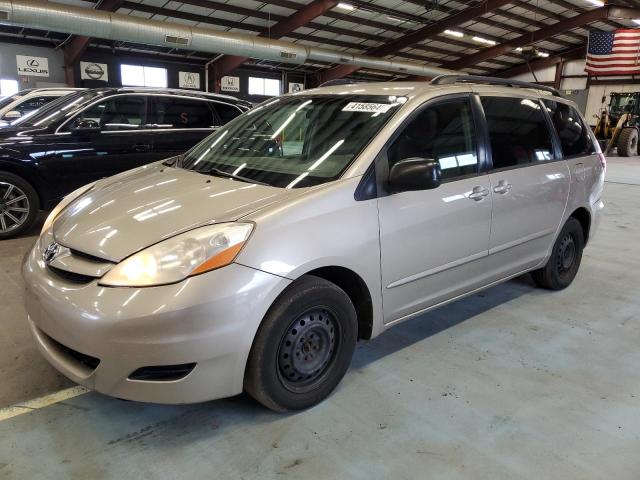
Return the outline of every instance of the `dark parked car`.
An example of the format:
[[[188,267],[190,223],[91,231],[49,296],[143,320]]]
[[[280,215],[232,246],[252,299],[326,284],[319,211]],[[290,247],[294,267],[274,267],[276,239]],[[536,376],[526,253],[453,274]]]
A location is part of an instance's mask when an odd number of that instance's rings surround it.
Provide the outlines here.
[[[23,233],[33,224],[39,211],[51,209],[61,198],[82,185],[147,163],[182,154],[221,126],[250,108],[250,104],[232,97],[191,91],[141,88],[104,88],[81,91],[55,100],[24,120],[0,130],[0,240]]]

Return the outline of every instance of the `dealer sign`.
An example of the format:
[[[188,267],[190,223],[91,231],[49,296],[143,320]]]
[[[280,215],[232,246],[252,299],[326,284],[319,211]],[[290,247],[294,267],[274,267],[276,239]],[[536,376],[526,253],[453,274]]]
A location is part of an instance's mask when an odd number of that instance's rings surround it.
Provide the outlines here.
[[[19,75],[49,77],[48,59],[43,57],[37,57],[20,55],[16,55],[17,63],[17,70]]]
[[[90,62],[80,62],[80,67],[81,79],[86,80],[108,81],[108,68],[107,64]]]

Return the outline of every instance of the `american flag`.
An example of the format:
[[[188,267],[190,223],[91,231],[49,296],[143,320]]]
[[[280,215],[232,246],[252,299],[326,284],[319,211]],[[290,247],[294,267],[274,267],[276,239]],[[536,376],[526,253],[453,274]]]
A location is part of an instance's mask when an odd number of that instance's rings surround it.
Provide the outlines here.
[[[597,31],[592,31],[589,35],[586,65],[585,71],[591,74],[612,75],[640,73],[640,29],[619,29],[611,32]]]

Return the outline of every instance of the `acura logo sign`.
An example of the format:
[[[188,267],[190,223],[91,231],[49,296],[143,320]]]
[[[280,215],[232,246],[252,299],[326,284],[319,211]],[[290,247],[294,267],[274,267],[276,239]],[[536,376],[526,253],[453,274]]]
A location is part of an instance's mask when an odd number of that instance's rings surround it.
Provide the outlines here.
[[[53,242],[47,247],[43,253],[43,259],[47,264],[54,260],[58,254],[60,250],[60,245],[55,242]]]

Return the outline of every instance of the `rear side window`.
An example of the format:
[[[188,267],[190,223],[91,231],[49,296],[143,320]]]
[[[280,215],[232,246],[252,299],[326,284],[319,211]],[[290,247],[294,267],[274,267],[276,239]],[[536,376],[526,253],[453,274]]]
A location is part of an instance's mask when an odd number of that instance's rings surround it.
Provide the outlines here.
[[[212,107],[214,108],[222,122],[222,124],[225,124],[232,120],[241,114],[242,112],[241,110],[231,105],[220,103],[211,103]]]
[[[443,179],[450,179],[478,173],[478,166],[473,118],[468,98],[446,101],[426,108],[421,112],[403,129],[398,137],[389,148],[388,152],[389,168],[401,160],[414,157],[437,160],[440,165]]]
[[[593,141],[579,115],[575,109],[568,105],[554,101],[545,99],[543,102],[551,118],[559,137],[564,158],[589,155],[595,153]]]
[[[212,128],[215,124],[213,113],[207,102],[202,100],[188,98],[167,96],[163,97],[154,97],[155,107],[153,110],[154,119],[153,123],[165,128]]]
[[[481,100],[488,126],[493,164],[494,169],[518,166],[553,159],[551,136],[540,103],[534,100],[528,99],[497,97],[483,97]]]
[[[38,96],[25,101],[16,107],[14,110],[18,111],[22,114],[25,114],[40,108],[51,101],[59,97],[51,96]]]

